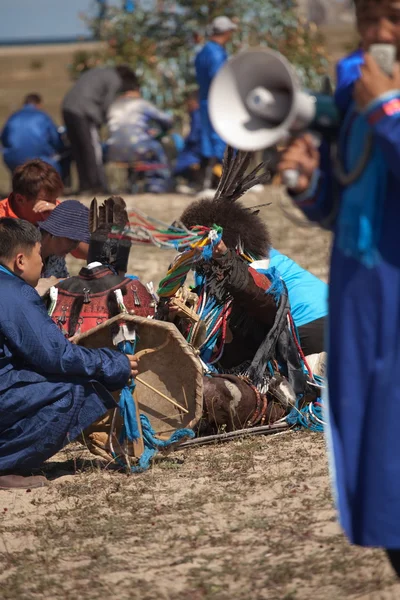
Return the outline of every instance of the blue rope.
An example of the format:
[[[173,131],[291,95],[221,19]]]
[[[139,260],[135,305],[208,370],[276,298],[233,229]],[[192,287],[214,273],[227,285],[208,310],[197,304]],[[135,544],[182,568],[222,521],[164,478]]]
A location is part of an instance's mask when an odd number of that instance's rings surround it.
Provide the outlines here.
[[[120,442],[126,439],[130,441],[137,441],[140,437],[140,433],[136,415],[135,403],[134,402],[133,395],[136,385],[133,378],[131,378],[130,383],[125,385],[125,386],[121,391],[119,401],[119,408],[123,421],[123,426],[121,431]],[[118,349],[125,354],[133,355],[135,351],[135,343],[126,340],[121,342],[117,345]]]
[[[323,424],[318,421],[323,421],[322,406],[317,406],[313,403],[311,404],[312,412],[310,412],[309,404],[300,410],[297,408],[301,398],[297,400],[296,405],[286,418],[287,423],[298,428],[302,427],[310,430],[314,432],[324,432]]]
[[[156,432],[152,427],[149,420],[146,415],[140,414],[140,420],[142,428],[143,440],[145,449],[140,458],[138,464],[130,467],[131,473],[139,473],[147,470],[150,466],[152,460],[159,450],[167,448],[185,438],[193,439],[195,436],[194,430],[188,428],[180,429],[175,431],[168,440],[161,440],[156,437]],[[122,447],[125,439],[133,442],[141,438],[137,420],[135,403],[133,397],[133,393],[136,387],[133,377],[130,383],[121,390],[119,402],[119,407],[120,413],[123,419],[123,425],[120,436],[120,443]],[[117,346],[120,351],[126,354],[134,355],[136,342],[122,341]],[[121,466],[126,467],[126,465],[119,456],[113,453],[114,460]]]

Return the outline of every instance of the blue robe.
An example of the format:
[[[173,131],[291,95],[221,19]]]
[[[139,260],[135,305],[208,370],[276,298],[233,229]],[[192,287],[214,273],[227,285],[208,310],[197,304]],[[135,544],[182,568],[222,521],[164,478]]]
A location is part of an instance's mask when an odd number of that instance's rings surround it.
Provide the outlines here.
[[[208,109],[208,98],[210,86],[213,79],[219,70],[227,60],[227,54],[225,48],[216,42],[212,41],[208,41],[197,55],[195,59],[196,78],[199,86],[200,108],[202,130],[201,141],[201,152],[203,157],[208,158],[216,158],[222,161],[226,145],[224,141],[216,133],[210,121]]]
[[[201,161],[201,149],[202,127],[200,110],[196,110],[190,113],[190,131],[184,142],[184,146],[182,150],[178,155],[174,173],[176,175],[183,173],[189,168],[195,165],[200,165]]]
[[[37,467],[71,441],[115,404],[110,392],[123,387],[130,377],[130,366],[125,354],[106,349],[90,350],[71,344],[63,335],[47,314],[44,304],[35,290],[21,279],[0,269],[0,471]]]
[[[384,171],[381,184],[363,193],[361,206],[376,202],[378,198],[379,218],[373,223],[373,232],[376,236],[376,261],[369,265],[345,250],[341,242],[343,231],[343,217],[356,193],[355,184],[345,190],[336,185],[331,163],[323,150],[321,172],[317,173],[309,192],[296,199],[298,205],[311,220],[329,222],[334,232],[330,280],[328,362],[329,394],[327,416],[329,421],[327,429],[332,471],[341,523],[350,540],[358,545],[400,549],[400,436],[398,430],[400,391],[397,378],[400,371],[400,253],[399,232],[400,210],[400,93],[394,92],[391,98],[381,97],[365,114],[375,147],[383,159]],[[346,138],[342,150],[343,163],[348,164],[350,147],[355,130],[356,116],[350,103],[352,86],[345,84],[344,105],[351,117],[347,122]],[[352,63],[352,73],[347,73],[354,82],[358,75]],[[335,203],[339,206],[338,217],[334,219]],[[370,160],[366,168],[373,168]]]
[[[66,149],[57,128],[48,114],[31,104],[27,104],[20,110],[14,113],[7,121],[2,132],[1,141],[4,148],[3,159],[7,167],[12,171],[17,167],[21,165],[28,160],[37,158],[41,159],[50,164],[61,174],[61,167],[56,157],[56,155]]]

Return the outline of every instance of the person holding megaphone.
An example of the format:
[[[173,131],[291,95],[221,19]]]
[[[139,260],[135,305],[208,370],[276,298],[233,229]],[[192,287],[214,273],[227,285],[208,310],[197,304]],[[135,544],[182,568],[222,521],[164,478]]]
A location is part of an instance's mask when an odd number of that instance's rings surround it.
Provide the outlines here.
[[[398,431],[400,392],[397,377],[400,367],[400,81],[400,3],[392,0],[355,0],[357,23],[363,50],[362,64],[353,70],[354,80],[348,85],[347,100],[344,104],[336,160],[332,159],[324,143],[318,151],[313,137],[308,134],[295,136],[282,155],[279,170],[281,174],[296,171],[299,177],[290,191],[294,201],[310,220],[329,225],[334,234],[331,264],[329,333],[328,338],[329,417],[328,438],[333,454],[332,464],[341,524],[352,543],[385,548],[396,572],[400,577],[400,437]]]

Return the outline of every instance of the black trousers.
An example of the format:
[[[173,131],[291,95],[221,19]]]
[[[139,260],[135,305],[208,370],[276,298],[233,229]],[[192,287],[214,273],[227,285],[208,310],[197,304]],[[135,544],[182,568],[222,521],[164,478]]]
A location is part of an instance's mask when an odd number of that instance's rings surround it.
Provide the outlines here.
[[[96,126],[88,119],[70,112],[71,111],[63,111],[63,116],[68,138],[71,146],[72,156],[76,163],[79,177],[79,188],[81,192],[87,191],[94,192],[99,192],[106,191],[104,172],[102,162],[102,154],[100,142]]]
[[[386,550],[386,553],[393,568],[399,578],[400,578],[400,550]]]
[[[298,328],[301,346],[305,355],[305,356],[323,352],[325,349],[324,342],[326,319],[327,318],[323,317]]]

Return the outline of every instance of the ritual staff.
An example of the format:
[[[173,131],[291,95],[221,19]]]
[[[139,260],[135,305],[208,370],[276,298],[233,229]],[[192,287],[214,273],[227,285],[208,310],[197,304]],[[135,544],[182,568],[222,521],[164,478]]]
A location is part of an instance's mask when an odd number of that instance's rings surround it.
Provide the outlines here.
[[[363,546],[375,546],[386,548],[395,570],[400,576],[400,521],[398,511],[400,503],[400,441],[397,424],[400,393],[396,375],[400,367],[399,320],[400,292],[400,251],[398,227],[400,219],[400,67],[395,63],[391,76],[383,71],[369,51],[372,44],[391,44],[399,58],[400,42],[400,3],[393,0],[356,0],[357,24],[364,52],[364,62],[351,86],[339,139],[339,156],[334,166],[324,146],[319,153],[309,135],[300,136],[292,142],[282,158],[279,170],[300,169],[301,175],[293,193],[295,202],[311,220],[330,225],[335,234],[331,262],[328,351],[329,397],[329,424],[328,437],[332,451],[331,463],[341,523],[351,542]]]
[[[42,463],[79,435],[110,408],[116,405],[110,393],[123,387],[130,377],[137,375],[137,363],[133,357],[108,349],[89,350],[70,343],[47,314],[45,306],[34,288],[41,274],[42,262],[40,251],[40,231],[33,225],[24,220],[9,218],[0,218],[0,482],[0,489],[41,487],[47,482],[43,476],[30,476],[31,470],[40,467]]]

